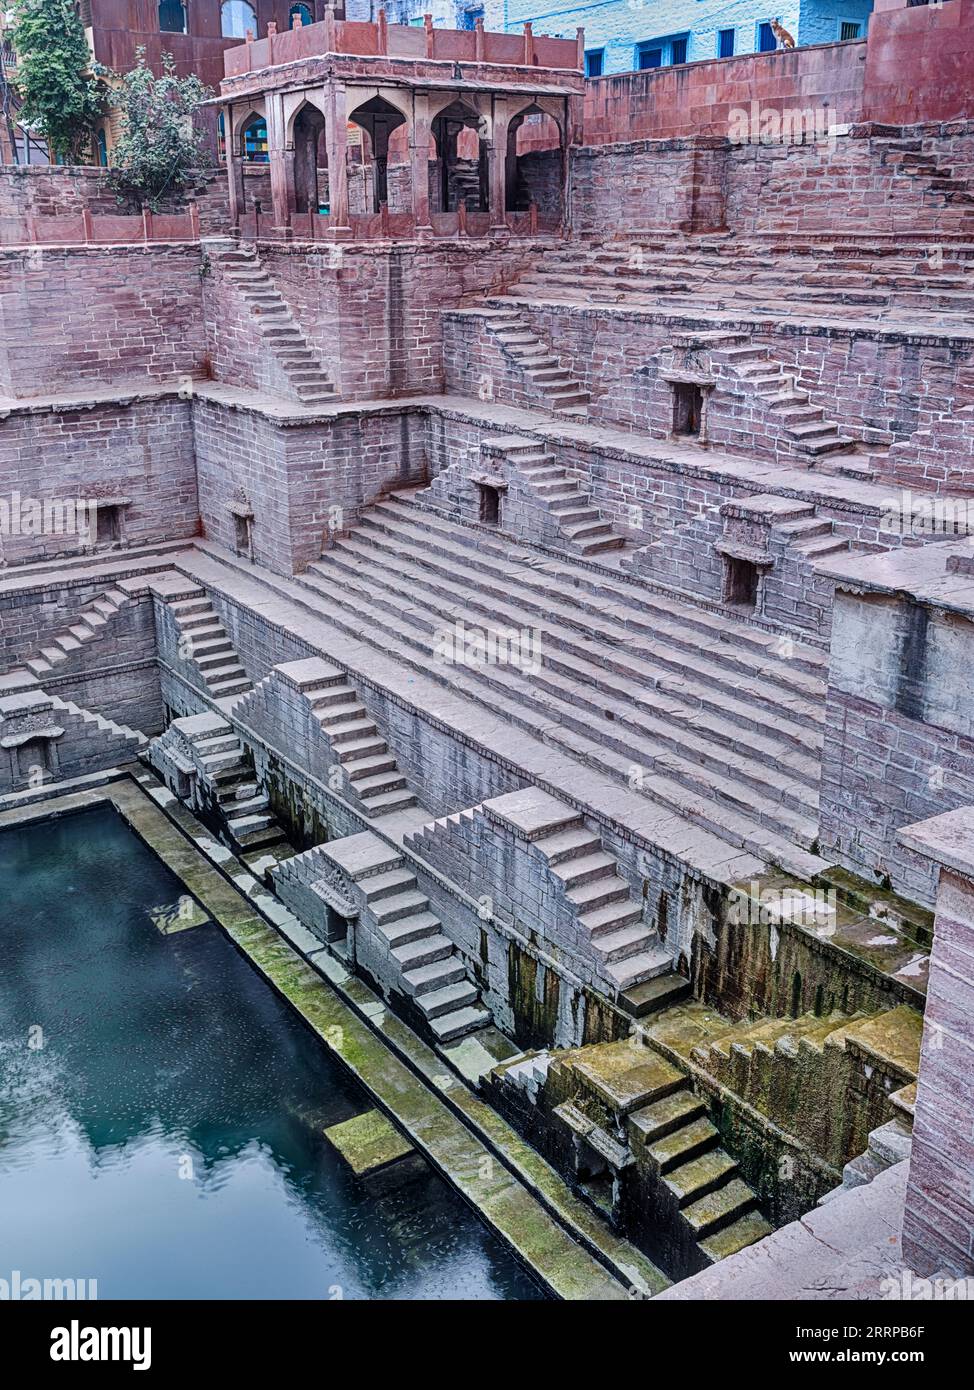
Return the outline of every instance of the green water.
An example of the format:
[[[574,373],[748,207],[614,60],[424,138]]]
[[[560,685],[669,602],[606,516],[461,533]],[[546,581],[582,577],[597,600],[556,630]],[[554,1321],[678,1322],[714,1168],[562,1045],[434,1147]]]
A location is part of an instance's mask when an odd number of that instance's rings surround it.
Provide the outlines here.
[[[427,1167],[400,1166],[370,1179],[356,1180],[321,1135],[322,1129],[371,1107],[369,1100],[213,924],[172,935],[159,932],[150,913],[178,901],[183,887],[110,807],[0,833],[0,1277],[95,1279],[98,1297],[169,1298],[525,1299],[542,1296],[535,1283],[470,1209]]]

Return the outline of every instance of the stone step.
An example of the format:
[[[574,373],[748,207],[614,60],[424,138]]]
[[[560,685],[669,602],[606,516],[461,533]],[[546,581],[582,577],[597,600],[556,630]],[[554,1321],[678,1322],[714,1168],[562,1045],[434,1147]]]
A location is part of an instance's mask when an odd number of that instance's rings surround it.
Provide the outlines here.
[[[661,638],[669,636],[670,622],[657,621],[653,626],[656,640],[644,640],[627,633],[622,649],[632,657],[616,655],[613,637],[623,635],[615,622],[586,616],[587,603],[576,601],[575,609],[546,597],[533,598],[527,578],[523,578],[515,609],[507,587],[490,579],[491,562],[485,558],[478,582],[462,574],[463,585],[439,579],[447,564],[427,552],[425,569],[419,566],[414,545],[384,539],[374,543],[370,534],[359,541],[354,535],[338,545],[311,570],[339,567],[349,574],[365,569],[372,592],[378,585],[394,592],[398,586],[384,579],[378,565],[395,556],[395,572],[421,584],[432,597],[444,593],[463,600],[466,605],[519,628],[537,625],[539,614],[548,614],[542,629],[560,651],[587,650],[578,646],[583,636],[597,639],[604,633],[612,647],[608,660],[614,669],[630,672],[646,690],[643,703],[653,700],[653,690],[662,690],[669,723],[677,707],[668,686],[693,693],[686,715],[696,728],[701,726],[699,704],[710,706],[720,727],[728,715],[748,731],[742,747],[750,752],[757,723],[753,704],[746,700],[754,688],[754,653],[742,649],[738,658],[731,643],[721,642],[718,649],[694,647],[685,633],[677,652]],[[821,741],[802,732],[793,722],[795,714],[803,712],[801,696],[796,699],[792,673],[788,688],[775,698],[776,685],[764,682],[763,698],[777,718],[773,730],[817,753]],[[798,682],[822,701],[821,683],[805,677]],[[821,707],[806,700],[809,715],[814,712],[816,724],[825,718]],[[720,735],[725,742],[733,735],[723,726]],[[741,701],[726,698],[739,692],[746,697]],[[645,627],[645,618],[636,618],[635,623]],[[712,688],[722,686],[719,699]],[[679,685],[671,678],[678,673]]]
[[[481,1006],[467,1006],[460,1009],[430,1019],[430,1026],[439,1042],[444,1043],[463,1036],[470,1032],[488,1025],[491,1021],[491,1013]]]
[[[362,799],[363,805],[370,816],[384,815],[417,805],[417,797],[406,787],[398,791],[373,795]]]
[[[420,999],[426,994],[440,991],[459,983],[465,978],[465,969],[459,956],[455,954],[434,960],[432,963],[407,970],[403,976],[403,983],[408,993]]]
[[[434,936],[439,932],[442,924],[436,916],[429,912],[418,912],[390,922],[380,922],[379,927],[382,935],[391,947],[395,948],[410,943],[424,940]]]
[[[414,886],[402,891],[384,896],[369,905],[373,914],[380,925],[390,924],[400,918],[411,916],[416,913],[428,911],[429,899]]]
[[[681,1127],[670,1127],[646,1145],[647,1155],[663,1175],[716,1147],[719,1139],[717,1130],[705,1116],[697,1116]]]
[[[628,1124],[631,1136],[645,1147],[651,1145],[703,1116],[706,1109],[705,1103],[687,1088],[672,1093],[628,1115]]]
[[[581,667],[581,681],[567,683],[558,666],[579,669],[579,663],[567,663],[550,656],[543,670],[531,677],[532,697],[536,702],[538,688],[543,688],[565,707],[565,719],[581,732],[591,727],[602,728],[607,745],[637,752],[642,740],[662,739],[669,751],[664,754],[649,743],[642,760],[650,769],[660,767],[682,779],[690,788],[729,802],[733,808],[756,809],[772,830],[784,824],[799,841],[809,846],[818,835],[813,816],[802,816],[806,806],[814,812],[817,803],[814,788],[795,783],[794,777],[762,763],[731,755],[700,737],[674,730],[671,719],[653,720],[632,707],[610,701],[598,686],[605,681],[605,672],[591,663]],[[390,602],[416,621],[421,596],[417,590],[413,602]],[[732,784],[719,781],[708,769],[720,777],[744,777],[748,789],[734,797]],[[386,581],[387,590],[403,592],[407,569],[401,565],[396,578]],[[625,729],[609,728],[596,714],[609,707]],[[675,755],[675,748],[692,749],[700,755],[700,768]],[[521,628],[527,616],[509,610],[500,616]],[[639,700],[640,692],[637,686],[626,688],[620,677],[620,694]],[[381,574],[373,569],[369,591],[374,599],[376,585],[383,582]],[[596,718],[580,718],[578,704],[587,704]],[[516,678],[506,672],[502,678],[507,689],[516,689]],[[770,782],[772,799],[767,805],[757,793],[767,796]],[[480,670],[480,678],[489,682],[492,678],[490,671]],[[432,610],[447,619],[446,609]],[[471,606],[477,606],[476,598],[470,599]],[[437,624],[430,618],[431,631]]]
[[[700,1248],[709,1260],[715,1263],[734,1254],[771,1234],[773,1229],[757,1209],[751,1211],[699,1242]]]
[[[619,998],[618,1002],[621,1008],[634,1017],[641,1018],[681,1001],[691,994],[691,983],[682,976],[671,972],[650,980],[628,991]]]
[[[664,1175],[663,1181],[682,1209],[706,1196],[729,1181],[736,1172],[737,1165],[724,1150],[715,1147],[681,1166],[672,1169]]]
[[[416,884],[415,876],[408,868],[398,868],[360,880],[360,885],[364,892],[366,901],[370,903],[412,889]]]
[[[478,998],[478,990],[469,980],[465,979],[421,994],[416,998],[419,1006],[427,1017],[431,1019],[474,1004]]]
[[[757,1206],[757,1201],[753,1190],[739,1178],[732,1178],[729,1182],[684,1208],[682,1213],[685,1220],[689,1223],[698,1239],[703,1239],[732,1224]]]
[[[413,972],[419,968],[444,959],[454,954],[455,949],[451,940],[440,933],[394,948],[392,952],[403,972]]]

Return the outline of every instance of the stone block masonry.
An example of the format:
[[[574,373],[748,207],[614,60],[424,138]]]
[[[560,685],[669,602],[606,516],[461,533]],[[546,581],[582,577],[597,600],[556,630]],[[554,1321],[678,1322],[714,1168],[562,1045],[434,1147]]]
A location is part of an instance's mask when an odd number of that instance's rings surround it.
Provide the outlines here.
[[[904,828],[899,839],[912,852],[928,861],[938,875],[934,934],[903,1235],[903,1253],[906,1264],[922,1277],[943,1273],[974,1276],[974,1088],[971,1084],[974,1043],[974,814],[968,806]]]
[[[470,297],[497,290],[531,264],[544,241],[511,239],[505,242],[475,240],[436,244],[310,248],[269,243],[260,247],[261,259],[344,399],[416,394],[443,389],[441,314]]]
[[[95,247],[33,247],[0,251],[0,392],[13,397],[34,397],[90,385],[142,380],[168,381],[207,374],[199,244],[170,245]]]
[[[199,515],[194,439],[190,403],[175,396],[158,397],[150,393],[117,399],[79,399],[75,409],[44,403],[15,405],[0,413],[0,498],[11,505],[14,498],[62,501],[94,500],[100,506],[104,523],[108,509],[115,507],[114,540],[129,546],[196,535]],[[24,528],[0,536],[0,550],[5,561],[14,564],[59,555],[79,555],[89,539],[73,530],[26,533]]]
[[[276,418],[231,396],[218,399],[199,397],[194,406],[194,431],[202,526],[205,536],[282,574],[299,572],[320,556],[332,533],[352,525],[360,511],[388,490],[425,481],[427,473],[424,417],[409,411],[343,408],[316,417],[314,411],[296,406],[294,413]],[[251,518],[248,541],[242,541],[237,522]]]

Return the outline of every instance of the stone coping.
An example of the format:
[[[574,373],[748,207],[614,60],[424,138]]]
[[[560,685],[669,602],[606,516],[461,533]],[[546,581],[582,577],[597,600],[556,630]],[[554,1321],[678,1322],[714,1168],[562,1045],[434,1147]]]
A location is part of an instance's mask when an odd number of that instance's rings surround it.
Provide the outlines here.
[[[974,807],[961,807],[899,829],[896,836],[904,846],[923,857],[974,881]]]
[[[560,297],[556,288],[520,293],[515,284],[505,293],[486,293],[487,308],[516,306],[522,310],[566,311],[585,316],[622,319],[640,322],[661,322],[689,328],[699,328],[704,325],[729,331],[751,332],[766,327],[783,336],[845,338],[852,340],[873,339],[882,343],[913,346],[938,346],[945,343],[962,347],[974,346],[974,332],[959,312],[953,323],[930,311],[930,320],[910,320],[906,310],[898,323],[894,311],[883,310],[878,318],[827,317],[810,312],[800,303],[783,318],[781,309],[766,313],[739,308],[707,308],[702,298],[699,309],[685,306],[669,308],[661,304],[643,305],[592,301],[587,303]],[[481,312],[478,306],[443,310],[443,317]],[[720,297],[721,290],[711,288],[711,299]],[[638,238],[632,237],[631,244],[638,244]],[[733,294],[730,284],[725,293]]]
[[[300,924],[150,773],[119,773],[103,785],[71,791],[0,811],[0,829],[110,802],[187,887],[188,892],[357,1080],[382,1110],[556,1296],[565,1299],[626,1301],[632,1288],[642,1296],[659,1292],[668,1281],[645,1256],[613,1233],[587,1205],[573,1195],[552,1168],[455,1075],[444,1075],[444,1062]]]
[[[924,545],[865,555],[852,555],[842,558],[829,558],[818,562],[815,568],[818,573],[835,580],[838,588],[859,594],[872,593],[894,596],[910,595],[923,603],[974,618],[974,575],[948,568],[948,560],[958,556],[967,561],[974,559],[974,549],[969,542],[932,541]]]

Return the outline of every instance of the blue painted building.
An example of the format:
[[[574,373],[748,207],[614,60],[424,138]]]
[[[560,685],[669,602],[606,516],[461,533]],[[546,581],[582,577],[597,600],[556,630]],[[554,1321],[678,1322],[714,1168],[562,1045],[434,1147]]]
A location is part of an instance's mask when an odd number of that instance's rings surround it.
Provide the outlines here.
[[[483,18],[487,29],[517,31],[529,20],[538,34],[572,38],[579,26],[585,29],[586,63],[589,77],[756,52],[777,47],[769,22],[775,18],[803,45],[864,38],[873,0],[772,0],[674,0],[592,0],[572,5],[569,0],[425,0],[392,0],[386,5],[390,19],[404,23],[432,12],[436,25],[472,29],[477,18]]]

